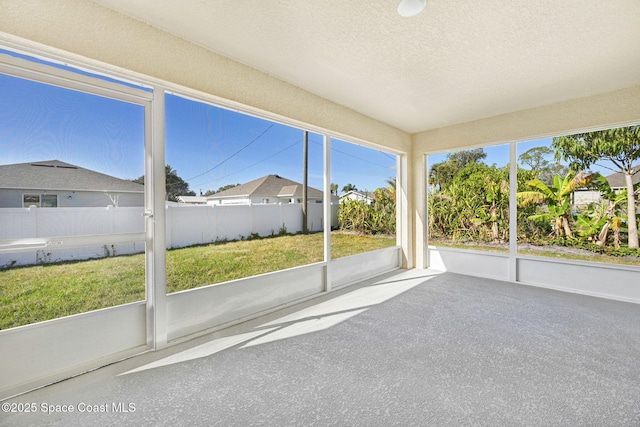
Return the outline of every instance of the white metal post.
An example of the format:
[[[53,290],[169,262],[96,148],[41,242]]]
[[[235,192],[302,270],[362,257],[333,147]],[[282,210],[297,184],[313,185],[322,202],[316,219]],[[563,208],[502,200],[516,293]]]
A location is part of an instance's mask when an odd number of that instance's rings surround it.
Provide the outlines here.
[[[405,225],[403,220],[405,215],[409,213],[404,211],[401,194],[405,189],[406,184],[403,180],[402,173],[403,171],[401,155],[395,155],[396,161],[396,174],[395,178],[396,184],[395,200],[396,208],[396,246],[402,246],[403,240],[403,229]]]
[[[401,268],[411,269],[415,267],[413,239],[412,233],[415,231],[413,226],[414,204],[414,196],[413,192],[416,187],[413,186],[410,170],[413,166],[413,158],[410,153],[396,155],[396,217],[397,221],[396,232],[396,241],[397,245],[401,246],[402,254]]]
[[[513,282],[517,281],[517,261],[516,257],[517,247],[517,200],[516,196],[517,190],[517,142],[510,142],[510,163],[509,182],[510,186],[509,199],[509,280]]]
[[[418,189],[423,192],[421,199],[423,204],[424,212],[422,220],[422,231],[421,231],[423,239],[421,244],[423,252],[423,268],[430,268],[430,257],[428,248],[430,235],[429,232],[429,184],[429,166],[428,155],[422,155],[422,168],[424,175],[422,179],[424,186]]]
[[[147,315],[147,341],[155,350],[167,345],[166,288],[166,251],[165,176],[165,94],[163,88],[155,87],[150,117],[146,119],[151,121],[150,132],[146,132],[145,139],[145,200],[147,248],[146,263]]]
[[[324,212],[324,251],[325,273],[325,281],[324,290],[328,292],[331,290],[331,276],[330,272],[331,268],[331,236],[332,214],[331,172],[331,154],[330,152],[331,140],[329,136],[323,134],[324,166],[324,192],[323,196],[324,202],[323,206]]]

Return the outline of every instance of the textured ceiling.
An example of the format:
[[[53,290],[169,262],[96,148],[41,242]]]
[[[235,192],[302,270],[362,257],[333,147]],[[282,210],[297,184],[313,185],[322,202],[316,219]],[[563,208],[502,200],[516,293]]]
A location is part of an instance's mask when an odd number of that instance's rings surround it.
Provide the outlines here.
[[[399,0],[372,0],[367,2],[343,0],[94,0],[100,4],[269,74],[320,96],[408,132],[413,133],[610,91],[640,84],[640,0],[428,0],[426,10],[414,18],[401,18],[396,11]]]

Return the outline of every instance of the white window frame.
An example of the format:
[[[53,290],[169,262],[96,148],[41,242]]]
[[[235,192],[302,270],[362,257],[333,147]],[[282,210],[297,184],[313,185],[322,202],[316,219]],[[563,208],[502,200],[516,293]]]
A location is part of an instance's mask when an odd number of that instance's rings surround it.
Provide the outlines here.
[[[159,348],[166,345],[166,308],[164,300],[166,292],[165,275],[166,255],[164,251],[165,234],[164,227],[164,184],[165,178],[164,155],[164,89],[158,87],[152,92],[94,77],[81,74],[80,70],[72,71],[8,55],[0,55],[0,73],[13,77],[20,78],[140,106],[144,108],[145,182],[150,183],[145,188],[145,203],[146,231],[141,233],[125,233],[106,236],[65,236],[53,238],[24,239],[0,241],[0,249],[7,252],[51,245],[63,245],[69,248],[96,245],[139,242],[143,240],[146,244],[146,272],[145,277],[147,316],[147,345],[152,348]]]
[[[41,194],[40,199],[40,205],[41,207],[50,208],[56,208],[59,206],[58,201],[59,203],[59,198],[57,194],[49,194],[43,193],[45,194]],[[55,197],[55,206],[43,206],[44,200],[46,198],[53,198],[51,197]]]
[[[41,195],[38,193],[23,193],[22,196],[22,207],[25,208],[29,208],[32,206],[39,208],[41,207]],[[26,204],[25,202],[25,198],[27,197],[37,197],[38,199],[37,204],[32,203]]]

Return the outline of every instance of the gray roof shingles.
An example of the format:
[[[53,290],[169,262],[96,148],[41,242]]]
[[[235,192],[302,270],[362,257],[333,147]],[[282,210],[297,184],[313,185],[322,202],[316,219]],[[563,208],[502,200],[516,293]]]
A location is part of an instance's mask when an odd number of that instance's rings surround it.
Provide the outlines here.
[[[245,197],[272,197],[276,196],[283,197],[302,197],[302,184],[296,182],[279,176],[280,175],[271,174],[223,191],[215,194],[209,198],[215,199],[220,198]],[[323,196],[323,192],[314,188],[308,187],[308,198],[321,199]]]
[[[144,193],[144,186],[134,182],[114,177],[67,163],[57,160],[48,160],[28,163],[0,165],[0,188],[5,189],[61,190],[74,191],[110,191],[140,193]]]
[[[624,175],[621,171],[613,174],[606,176],[606,178],[612,188],[626,188],[626,183]],[[640,172],[637,172],[632,179],[633,183],[636,184],[640,181]],[[640,168],[640,164],[633,167],[636,170]]]

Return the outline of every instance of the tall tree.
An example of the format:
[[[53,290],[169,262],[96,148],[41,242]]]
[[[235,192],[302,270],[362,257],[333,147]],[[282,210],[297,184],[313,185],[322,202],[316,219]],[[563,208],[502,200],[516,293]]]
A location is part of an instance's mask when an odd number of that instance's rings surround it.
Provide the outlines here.
[[[564,176],[569,172],[569,168],[556,161],[552,162],[546,159],[553,156],[554,152],[551,148],[544,146],[540,146],[538,147],[534,147],[521,154],[518,158],[521,165],[528,166],[530,170],[534,171],[539,179],[544,183],[551,186],[553,183],[554,176]]]
[[[240,183],[236,183],[238,184],[228,184],[220,187],[216,190],[209,189],[203,194],[201,195],[206,196],[211,196],[215,194],[240,185]]]
[[[478,149],[465,150],[457,152],[454,152],[448,155],[448,159],[456,163],[459,167],[461,169],[465,168],[468,164],[473,163],[481,163],[481,160],[486,159],[487,155],[482,148],[476,148]]]
[[[330,184],[330,188],[331,194],[332,194],[336,196],[338,195],[338,188],[339,188],[338,184],[332,183]]]
[[[624,175],[627,195],[628,248],[639,248],[638,229],[636,214],[638,202],[634,189],[633,178],[636,173],[640,172],[640,164],[634,164],[640,157],[640,125],[628,127],[576,134],[554,138],[552,146],[556,151],[555,155],[557,160],[568,160],[572,169],[577,170],[585,170],[602,160],[609,160],[617,169],[608,168]]]
[[[182,179],[170,165],[165,165],[166,193],[166,199],[172,201],[178,201],[178,196],[196,196],[195,192],[189,190],[189,186],[187,182]],[[142,184],[144,184],[144,175],[132,181]]]
[[[448,186],[458,174],[463,169],[469,164],[476,163],[480,163],[487,155],[482,148],[465,150],[448,154],[446,159],[442,162],[432,165],[429,175],[429,181],[431,185],[436,186],[441,190]]]
[[[213,192],[215,193],[219,193],[221,192],[240,185],[240,183],[236,183],[238,184],[229,184],[219,187],[217,191]]]

